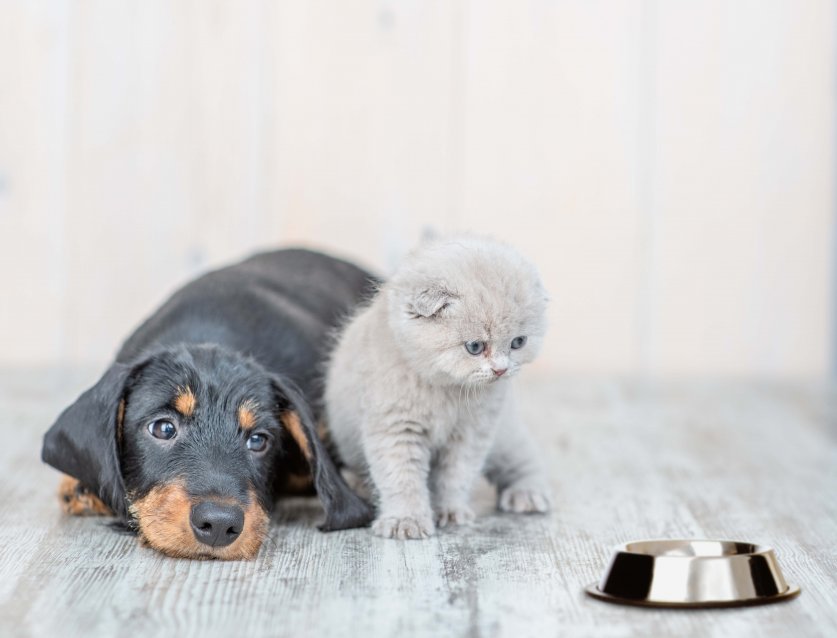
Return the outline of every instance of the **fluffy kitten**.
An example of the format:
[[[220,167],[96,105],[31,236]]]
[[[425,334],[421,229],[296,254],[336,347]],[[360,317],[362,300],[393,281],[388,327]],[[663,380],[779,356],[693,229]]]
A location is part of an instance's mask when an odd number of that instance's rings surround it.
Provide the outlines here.
[[[498,508],[515,512],[543,512],[549,508],[549,487],[532,445],[516,414],[511,379],[539,352],[545,331],[546,294],[535,268],[514,249],[492,240],[466,236],[432,241],[419,247],[371,302],[346,327],[333,354],[327,376],[326,395],[328,426],[342,461],[371,484],[379,510],[372,531],[382,537],[423,538],[433,534],[435,525],[466,524],[475,517],[468,504],[472,486],[481,469],[498,490]]]

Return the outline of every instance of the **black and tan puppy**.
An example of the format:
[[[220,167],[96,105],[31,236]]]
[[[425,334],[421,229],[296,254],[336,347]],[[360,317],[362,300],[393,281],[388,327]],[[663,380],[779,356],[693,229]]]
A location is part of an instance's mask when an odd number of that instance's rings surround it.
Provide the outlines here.
[[[60,488],[66,511],[76,514],[116,514],[133,527],[147,544],[167,555],[196,558],[246,559],[254,556],[265,537],[271,508],[280,492],[310,479],[327,513],[322,530],[335,530],[368,525],[372,509],[347,487],[314,430],[322,395],[319,373],[331,330],[374,286],[372,276],[349,263],[307,250],[284,250],[258,255],[239,264],[207,274],[178,291],[128,339],[103,377],[65,410],[45,436],[42,459],[70,476]]]

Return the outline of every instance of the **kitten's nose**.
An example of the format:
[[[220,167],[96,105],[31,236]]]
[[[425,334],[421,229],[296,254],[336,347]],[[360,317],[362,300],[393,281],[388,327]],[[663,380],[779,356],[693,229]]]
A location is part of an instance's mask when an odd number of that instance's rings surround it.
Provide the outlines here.
[[[495,376],[499,377],[506,373],[507,369],[508,368],[492,368],[492,370]]]

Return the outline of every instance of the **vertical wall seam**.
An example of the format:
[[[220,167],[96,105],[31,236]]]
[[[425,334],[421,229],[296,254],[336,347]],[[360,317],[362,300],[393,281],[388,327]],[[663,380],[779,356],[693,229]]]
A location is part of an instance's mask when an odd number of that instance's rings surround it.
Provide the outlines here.
[[[73,14],[76,6],[69,1],[62,3],[61,17],[56,20],[64,34],[59,53],[62,57],[59,63],[60,83],[60,108],[61,145],[60,168],[61,182],[58,188],[59,196],[54,208],[55,223],[51,231],[57,238],[51,261],[56,279],[58,324],[56,338],[56,351],[52,354],[60,365],[77,362],[70,361],[69,334],[68,326],[71,319],[68,291],[68,273],[70,266],[67,247],[68,241],[68,213],[71,199],[70,194],[72,186],[71,175],[72,165],[71,133],[75,112],[70,79],[73,74],[74,51],[73,47],[74,25]]]
[[[837,378],[837,127],[835,123],[837,119],[837,11],[832,7],[832,66],[831,70],[832,90],[832,131],[831,182],[832,212],[831,247],[831,332],[830,336],[831,354],[831,378]]]
[[[447,206],[450,225],[458,228],[462,220],[464,208],[464,187],[466,155],[465,147],[466,137],[465,115],[467,80],[467,53],[468,11],[467,0],[459,0],[451,5],[451,38],[450,99],[448,125],[448,159]]]
[[[636,355],[635,366],[641,374],[651,374],[657,366],[656,340],[654,314],[657,290],[656,257],[659,217],[656,189],[656,140],[657,26],[657,0],[645,0],[642,4],[639,33],[638,150],[637,188],[639,251],[639,287],[636,320]]]

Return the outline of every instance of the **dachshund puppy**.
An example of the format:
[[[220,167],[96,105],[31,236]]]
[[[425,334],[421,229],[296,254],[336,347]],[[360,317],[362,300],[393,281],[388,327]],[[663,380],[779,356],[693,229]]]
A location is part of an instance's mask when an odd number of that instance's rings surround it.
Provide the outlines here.
[[[181,289],[131,335],[101,379],[67,408],[44,437],[42,460],[69,475],[59,490],[66,511],[73,514],[116,514],[148,545],[172,557],[246,559],[254,557],[266,535],[270,512],[278,494],[306,485],[313,487],[326,510],[322,530],[329,531],[368,525],[373,510],[347,486],[315,431],[322,394],[320,372],[331,333],[343,317],[374,290],[376,282],[370,274],[346,262],[310,251],[293,249],[266,253],[201,277]]]

